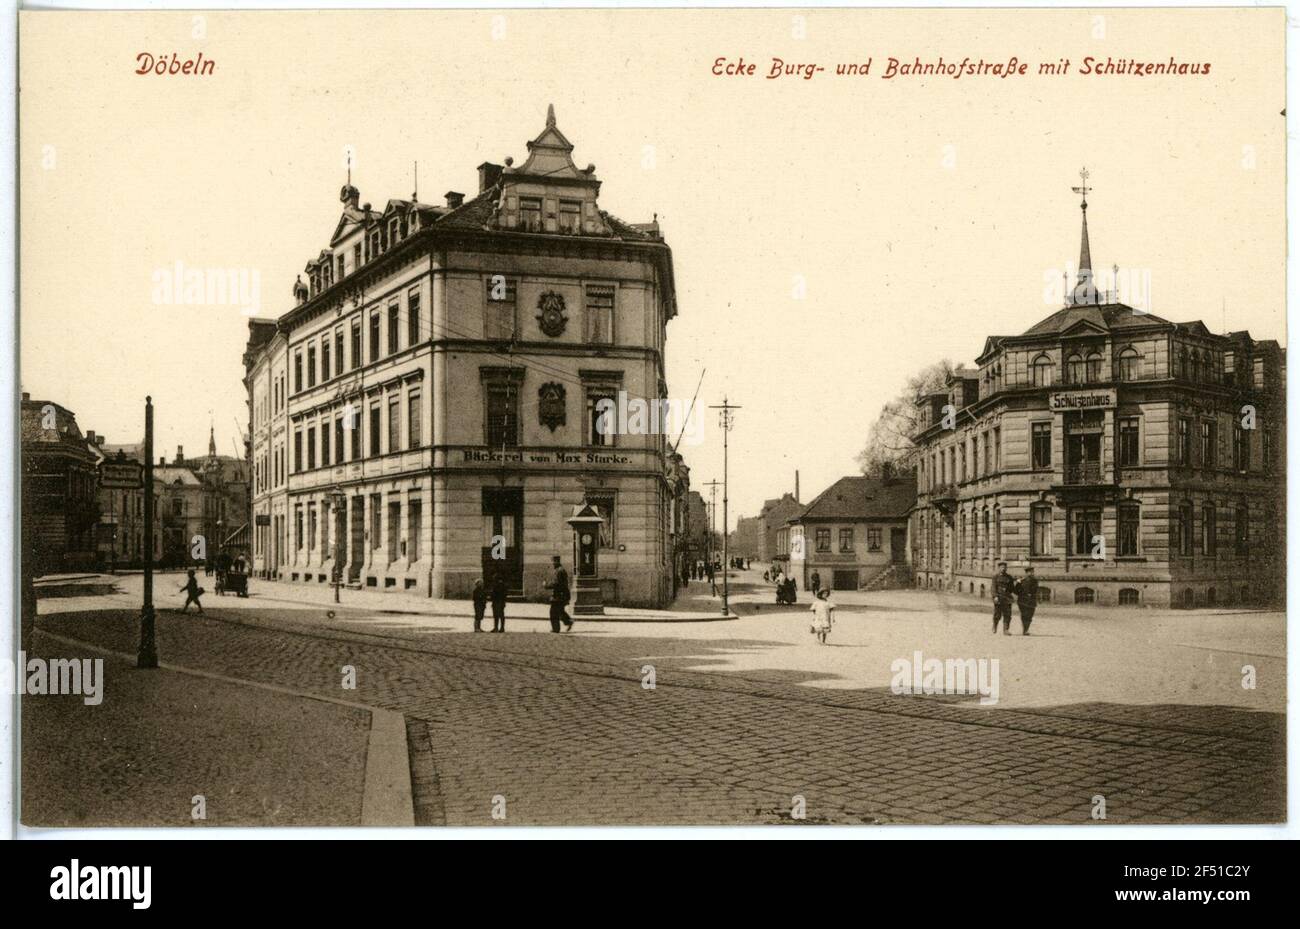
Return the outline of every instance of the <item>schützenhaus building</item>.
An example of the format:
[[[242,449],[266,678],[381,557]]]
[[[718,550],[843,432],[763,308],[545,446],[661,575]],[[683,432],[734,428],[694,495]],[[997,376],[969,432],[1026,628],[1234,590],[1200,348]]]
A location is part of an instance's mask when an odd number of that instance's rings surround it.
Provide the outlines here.
[[[1064,307],[1017,336],[989,336],[974,369],[958,369],[944,391],[920,399],[923,427],[913,440],[919,449],[917,504],[909,523],[911,555],[918,585],[983,595],[999,559],[1011,562],[1013,574],[1032,564],[1050,601],[1161,606],[1196,606],[1276,601],[1285,595],[1285,353],[1275,341],[1255,341],[1246,331],[1215,335],[1201,322],[1175,323],[1127,306],[1093,286],[1085,202],[1079,279]]]
[[[257,572],[293,582],[329,583],[337,566],[346,583],[364,588],[417,591],[436,597],[466,597],[475,579],[502,567],[515,594],[537,597],[556,553],[572,568],[573,533],[566,520],[585,499],[603,515],[598,567],[606,602],[660,607],[672,597],[672,494],[664,430],[629,428],[616,434],[597,428],[598,402],[667,397],[664,354],[667,322],[677,314],[671,253],[655,223],[628,225],[599,208],[595,167],[578,168],[551,112],[522,165],[483,163],[475,197],[449,192],[441,205],[399,199],[372,208],[349,183],[342,191],[343,210],[333,234],[295,289],[297,306],[276,321],[253,321],[246,356],[255,478],[253,556]]]

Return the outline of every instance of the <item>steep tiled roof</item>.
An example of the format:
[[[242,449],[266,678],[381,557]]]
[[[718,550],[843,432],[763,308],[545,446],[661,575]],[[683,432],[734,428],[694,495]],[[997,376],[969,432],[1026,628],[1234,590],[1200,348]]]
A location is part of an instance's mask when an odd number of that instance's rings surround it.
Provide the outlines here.
[[[436,224],[439,228],[463,228],[469,230],[481,230],[485,228],[492,214],[495,201],[499,194],[498,188],[490,188],[437,219]]]
[[[1169,321],[1155,315],[1139,311],[1122,304],[1097,305],[1092,303],[1062,308],[1033,326],[1022,335],[1028,336],[1049,335],[1063,333],[1081,322],[1089,323],[1103,330],[1115,330],[1155,324],[1171,325]]]
[[[889,479],[871,478],[863,476],[848,476],[838,480],[809,504],[796,518],[802,520],[833,519],[840,520],[903,519],[916,500],[916,481],[913,475]]]
[[[182,485],[197,486],[202,483],[190,468],[171,466],[154,466],[152,473],[154,480],[169,485],[175,484],[179,481]]]

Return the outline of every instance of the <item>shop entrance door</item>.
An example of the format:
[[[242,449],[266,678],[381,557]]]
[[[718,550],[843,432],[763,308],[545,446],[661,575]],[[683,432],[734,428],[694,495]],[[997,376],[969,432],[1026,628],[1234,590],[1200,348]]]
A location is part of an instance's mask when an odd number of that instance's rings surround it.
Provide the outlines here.
[[[485,582],[489,584],[497,572],[503,572],[511,595],[523,595],[523,565],[522,552],[523,530],[523,488],[482,488],[483,541],[481,565]]]

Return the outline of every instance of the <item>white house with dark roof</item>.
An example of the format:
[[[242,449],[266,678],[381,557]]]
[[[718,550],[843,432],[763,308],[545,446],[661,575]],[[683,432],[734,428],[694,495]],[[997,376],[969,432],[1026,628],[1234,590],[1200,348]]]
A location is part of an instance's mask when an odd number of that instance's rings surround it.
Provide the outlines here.
[[[803,590],[812,590],[815,572],[819,589],[852,590],[886,584],[906,586],[910,579],[907,570],[907,517],[916,499],[916,478],[909,474],[878,478],[850,476],[839,479],[788,520],[789,568]]]

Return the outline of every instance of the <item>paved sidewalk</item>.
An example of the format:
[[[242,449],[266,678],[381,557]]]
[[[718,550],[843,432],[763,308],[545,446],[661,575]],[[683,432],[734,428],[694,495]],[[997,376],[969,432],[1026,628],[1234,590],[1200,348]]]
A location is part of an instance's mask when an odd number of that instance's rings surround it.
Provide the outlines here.
[[[301,825],[361,825],[371,712],[164,669],[141,671],[121,658],[67,644],[38,631],[27,658],[103,658],[103,702],[88,706],[76,695],[25,695],[22,699],[22,822],[27,827]],[[202,796],[206,819],[194,819],[195,796]]]
[[[206,608],[217,606],[236,609],[270,605],[274,608],[306,608],[318,606],[328,610],[335,606],[333,586],[326,584],[250,579],[250,597],[242,598],[232,594],[217,596],[214,591],[215,579],[200,577],[199,583],[206,591],[202,598]],[[449,620],[472,622],[472,606],[469,600],[430,598],[414,592],[342,588],[339,592],[339,608],[344,609],[365,609],[395,615],[404,614]],[[704,597],[686,604],[683,600],[667,610],[606,606],[604,615],[574,617],[584,623],[686,623],[734,620],[737,616],[721,614],[720,600]],[[89,589],[110,585],[139,603],[143,577],[138,573],[90,576],[76,581]],[[172,596],[185,578],[183,570],[155,574],[155,603],[162,605],[184,601]],[[549,622],[549,604],[537,602],[512,602],[507,605],[507,619]]]

